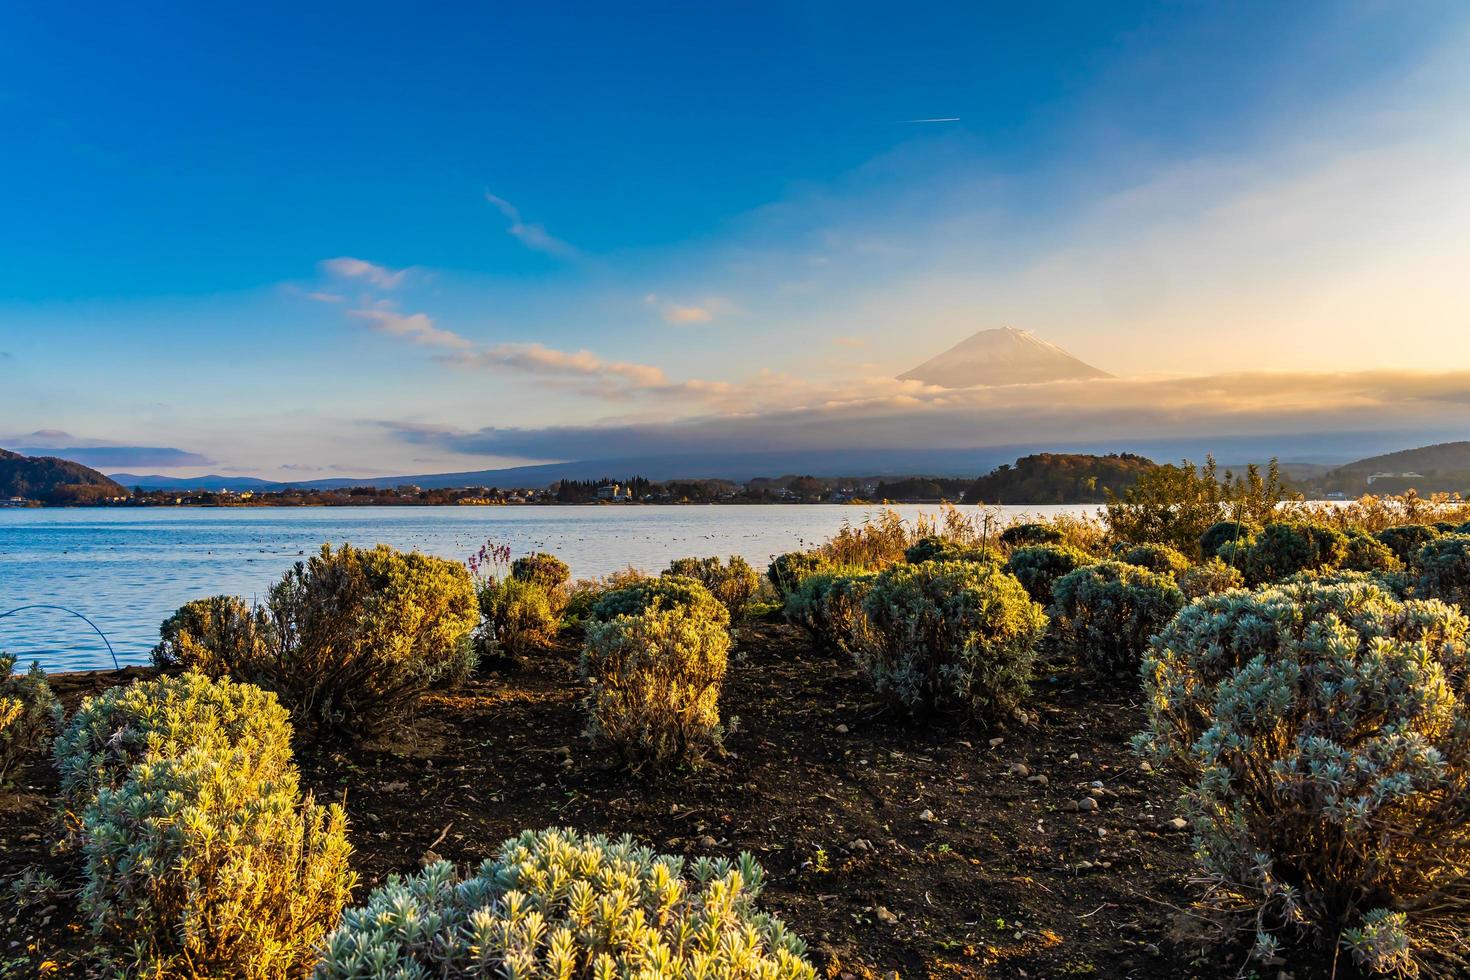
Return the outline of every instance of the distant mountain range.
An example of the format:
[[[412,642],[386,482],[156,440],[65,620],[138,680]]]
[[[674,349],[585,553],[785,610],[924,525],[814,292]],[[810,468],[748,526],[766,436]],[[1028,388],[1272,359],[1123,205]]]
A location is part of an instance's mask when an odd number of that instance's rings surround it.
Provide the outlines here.
[[[1457,492],[1470,495],[1470,440],[1436,444],[1372,456],[1333,469],[1321,478],[1325,488],[1351,493],[1396,493],[1412,487],[1422,494],[1437,492]]]
[[[1046,383],[1059,381],[1105,379],[1112,376],[1081,361],[1060,347],[1037,337],[1028,331],[1006,327],[980,331],[933,358],[900,375],[899,380],[912,380],[947,388]]]

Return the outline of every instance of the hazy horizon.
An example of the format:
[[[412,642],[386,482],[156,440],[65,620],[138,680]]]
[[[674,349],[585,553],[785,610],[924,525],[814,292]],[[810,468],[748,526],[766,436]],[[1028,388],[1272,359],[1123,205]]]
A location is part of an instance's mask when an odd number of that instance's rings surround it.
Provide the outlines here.
[[[0,239],[0,446],[77,457],[108,472],[246,475],[285,480],[469,471],[554,461],[681,454],[783,453],[1230,441],[1391,445],[1470,429],[1470,8],[1449,2],[1300,4],[906,5],[806,3],[497,10],[466,4],[413,12],[369,2],[349,10],[81,4],[64,18],[40,8],[10,11],[0,38],[0,115],[13,139],[0,164],[8,234]],[[1026,329],[1113,378],[954,389],[896,378],[980,330]]]

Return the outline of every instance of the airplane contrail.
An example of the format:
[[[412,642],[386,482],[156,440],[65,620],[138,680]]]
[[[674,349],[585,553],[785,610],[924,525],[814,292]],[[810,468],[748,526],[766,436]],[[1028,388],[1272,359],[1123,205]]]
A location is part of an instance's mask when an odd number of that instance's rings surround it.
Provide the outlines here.
[[[911,124],[936,123],[942,123],[957,122],[961,121],[961,117],[945,117],[941,118],[922,118],[906,120],[903,122]]]

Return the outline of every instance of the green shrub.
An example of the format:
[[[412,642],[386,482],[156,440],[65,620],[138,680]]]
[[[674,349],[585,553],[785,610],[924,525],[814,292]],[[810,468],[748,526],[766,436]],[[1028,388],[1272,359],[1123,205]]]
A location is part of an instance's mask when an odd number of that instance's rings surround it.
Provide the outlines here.
[[[959,710],[980,721],[996,721],[1015,711],[1027,693],[1036,646],[1046,629],[1046,616],[1015,578],[991,566],[960,561],[893,565],[876,577],[862,606],[869,626],[853,652],[877,691],[908,713]]]
[[[256,765],[255,779],[262,782],[274,781],[289,767],[291,756],[291,729],[287,714],[273,694],[254,686],[190,672],[177,677],[163,677],[112,688],[84,700],[56,738],[52,750],[60,776],[62,805],[77,815],[105,788],[117,788],[136,764],[176,758],[197,747],[219,754],[239,749]]]
[[[1258,525],[1247,522],[1228,520],[1214,523],[1204,531],[1199,540],[1201,554],[1206,559],[1220,555],[1221,548],[1228,544],[1249,543],[1261,529]]]
[[[588,733],[594,744],[610,748],[632,767],[696,764],[711,750],[719,747],[723,733],[718,706],[730,645],[728,613],[723,605],[694,580],[671,577],[659,581],[678,584],[692,596],[686,602],[649,590],[646,604],[588,623],[581,661],[581,673],[587,685]]]
[[[1407,565],[1412,564],[1423,546],[1440,536],[1441,532],[1435,526],[1415,524],[1391,526],[1377,533],[1376,538],[1389,548],[1400,561]]]
[[[1055,584],[1051,611],[1062,648],[1100,673],[1136,675],[1141,657],[1151,636],[1169,622],[1182,606],[1185,598],[1172,577],[1122,562],[1111,561],[1083,567],[1060,578]]]
[[[506,977],[541,978],[694,977],[764,980],[816,980],[803,943],[778,920],[757,910],[755,903],[763,886],[763,870],[748,853],[736,860],[700,858],[687,869],[683,858],[655,854],[625,837],[617,841],[555,829],[525,833],[504,843],[494,859],[484,861],[475,876],[460,880],[447,862],[440,862],[407,879],[395,876],[369,896],[365,905],[345,911],[341,927],[329,937],[315,980],[381,980],[434,977],[443,980],[476,980]]]
[[[45,675],[38,663],[33,663],[26,675],[13,674],[16,659],[13,655],[0,654],[0,785],[5,782],[13,766],[28,753],[42,749],[52,730],[52,715],[56,702]]]
[[[1010,525],[1001,532],[1000,541],[1009,548],[1062,543],[1064,536],[1062,531],[1046,523],[1036,522],[1023,522]]]
[[[255,629],[254,637],[264,642],[234,643],[216,649],[191,632],[192,644],[164,641],[161,654],[180,666],[253,683],[277,693],[298,724],[314,730],[374,734],[392,727],[412,712],[423,693],[436,683],[457,680],[472,672],[477,655],[469,637],[480,616],[468,569],[458,563],[416,553],[400,553],[386,546],[360,550],[346,545],[334,552],[329,545],[307,562],[298,562],[270,591],[264,612],[269,629]],[[193,624],[198,613],[181,610],[182,622]],[[244,635],[241,629],[220,636]]]
[[[1217,558],[1212,558],[1202,564],[1189,568],[1178,577],[1178,585],[1186,600],[1193,601],[1202,597],[1244,587],[1244,578],[1240,571]]]
[[[266,609],[252,607],[239,597],[220,595],[189,601],[161,624],[160,631],[161,642],[151,651],[153,664],[163,670],[193,669],[216,677],[228,674],[232,665],[251,662],[266,655],[270,645],[276,641]]]
[[[799,586],[804,577],[816,571],[826,563],[824,557],[814,552],[791,552],[776,556],[768,567],[767,576],[782,601]]]
[[[1290,582],[1250,592],[1239,591],[1205,597],[1184,608],[1153,640],[1143,665],[1144,688],[1149,702],[1149,735],[1139,745],[1158,757],[1187,762],[1191,747],[1208,725],[1216,685],[1259,657],[1271,663],[1289,655],[1283,651],[1305,642],[1308,636],[1325,630],[1339,638],[1350,637],[1362,652],[1381,639],[1423,646],[1436,661],[1448,664],[1460,655],[1470,624],[1459,609],[1434,600],[1402,600],[1366,573],[1337,573],[1341,578]]]
[[[1205,872],[1204,906],[1254,932],[1259,957],[1276,956],[1280,933],[1290,929],[1322,948],[1324,963],[1341,947],[1368,971],[1415,976],[1430,969],[1463,976],[1470,921],[1463,898],[1470,890],[1470,708],[1466,700],[1465,617],[1441,602],[1400,602],[1372,584],[1328,586],[1308,584],[1214,597],[1187,608],[1157,640],[1144,673],[1151,704],[1149,728],[1139,745],[1182,763],[1195,776],[1184,797]]]
[[[726,606],[732,621],[742,620],[760,585],[759,577],[752,567],[740,556],[731,556],[726,564],[717,557],[675,559],[664,575],[691,578],[701,583]]]
[[[1347,537],[1341,532],[1325,525],[1304,522],[1300,523],[1280,523],[1268,525],[1240,557],[1240,565],[1248,583],[1254,586],[1279,581],[1299,572],[1338,567],[1347,555]]]
[[[553,589],[534,580],[509,576],[499,580],[488,580],[480,587],[478,599],[483,621],[476,638],[481,654],[513,660],[535,650],[547,647],[555,640],[560,624],[558,604],[553,598]]]
[[[1456,533],[1445,535],[1423,546],[1414,563],[1418,572],[1416,586],[1420,594],[1456,604],[1470,610],[1470,534]]]
[[[511,577],[520,581],[537,584],[548,590],[555,590],[566,584],[570,579],[570,568],[565,562],[551,554],[540,552],[514,559],[510,571]]]
[[[1054,583],[1060,578],[1080,567],[1095,563],[1097,559],[1082,550],[1063,544],[1044,544],[1021,547],[1012,552],[1004,567],[1005,571],[1015,577],[1026,590],[1032,599],[1044,608],[1050,605]]]
[[[1192,565],[1190,559],[1173,547],[1161,544],[1145,543],[1122,548],[1118,560],[1161,574],[1168,575],[1176,579]]]
[[[1348,571],[1359,571],[1384,574],[1398,573],[1404,571],[1404,564],[1396,555],[1392,549],[1375,537],[1355,528],[1346,530],[1346,552],[1338,567]]]
[[[806,629],[816,643],[828,649],[849,652],[867,623],[861,607],[878,573],[853,568],[836,568],[809,575],[788,598],[783,611],[788,621]]]
[[[200,746],[175,756],[150,758],[134,765],[116,787],[103,787],[82,816],[80,838],[86,878],[79,901],[95,932],[138,975],[157,977],[212,977],[277,978],[305,976],[356,882],[349,868],[345,816],[340,806],[322,807],[300,797],[295,769],[288,767],[262,782],[262,761],[247,747]]]

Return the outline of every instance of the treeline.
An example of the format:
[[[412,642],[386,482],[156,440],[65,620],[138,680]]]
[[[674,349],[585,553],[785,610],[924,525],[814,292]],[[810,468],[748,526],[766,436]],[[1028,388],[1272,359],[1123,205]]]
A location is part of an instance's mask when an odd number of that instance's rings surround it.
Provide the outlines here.
[[[964,503],[1024,504],[1105,503],[1111,496],[1118,496],[1137,484],[1141,475],[1156,468],[1157,464],[1143,456],[1127,453],[1105,455],[1041,453],[1022,457],[1013,464],[1004,464],[970,484],[962,498]]]

